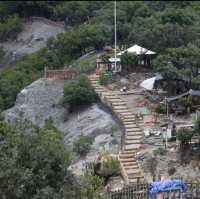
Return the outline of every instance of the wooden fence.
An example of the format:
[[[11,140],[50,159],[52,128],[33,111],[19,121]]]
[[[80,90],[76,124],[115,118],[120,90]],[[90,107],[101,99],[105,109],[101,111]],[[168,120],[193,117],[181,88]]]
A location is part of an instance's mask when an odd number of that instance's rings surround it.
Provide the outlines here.
[[[56,69],[58,70],[52,69],[48,69],[48,67],[45,67],[44,72],[44,77],[47,78],[54,79],[67,80],[74,79],[76,75],[75,69],[74,71],[72,68],[63,67],[65,68],[62,69]]]
[[[129,187],[126,187],[121,190],[113,191],[106,194],[106,197],[109,199],[150,199],[150,197],[148,195],[148,184],[144,183],[146,184],[139,183],[141,184],[136,184]],[[166,192],[160,193],[158,194],[156,199],[200,199],[200,183],[186,183],[187,189],[184,191],[183,191],[179,189],[173,190]]]

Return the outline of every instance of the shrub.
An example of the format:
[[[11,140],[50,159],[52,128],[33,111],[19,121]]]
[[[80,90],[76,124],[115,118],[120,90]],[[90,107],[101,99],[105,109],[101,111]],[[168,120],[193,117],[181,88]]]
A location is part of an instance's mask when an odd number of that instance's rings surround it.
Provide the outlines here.
[[[161,114],[165,114],[166,112],[166,107],[163,105],[160,104],[156,106],[158,107],[155,108],[155,112]]]
[[[117,131],[117,125],[115,124],[114,123],[111,127],[111,136],[114,136],[114,132]]]
[[[64,87],[64,103],[69,103],[71,106],[82,105],[90,104],[96,101],[97,99],[97,95],[94,89],[91,85],[89,80],[86,75],[81,75],[75,80],[71,80],[67,81]]]
[[[118,160],[117,159],[110,156],[107,159],[101,162],[101,166],[100,166],[99,170],[96,171],[99,176],[107,178],[113,176],[119,175],[120,173],[120,164]]]
[[[0,59],[2,59],[4,57],[5,53],[5,52],[2,46],[0,46]],[[0,61],[1,61],[2,60],[0,60]]]
[[[197,120],[195,122],[195,132],[199,134],[200,134],[200,116],[198,116]]]
[[[18,33],[21,32],[22,28],[22,21],[17,15],[14,15],[6,17],[4,21],[1,23],[0,24],[0,40],[3,41],[8,40],[6,39],[14,38],[14,39],[16,38]]]
[[[104,85],[108,84],[109,77],[108,74],[104,73],[101,73],[99,77],[99,81],[100,85]]]
[[[95,139],[89,136],[81,135],[80,135],[77,140],[74,141],[73,146],[73,151],[80,155],[81,156],[86,155],[89,151],[94,140]]]
[[[192,106],[192,97],[191,96],[187,96],[189,97],[180,98],[178,101],[181,106],[185,108],[184,112],[186,113],[191,111],[190,110]]]
[[[191,139],[194,133],[194,131],[190,129],[186,128],[182,127],[184,128],[181,128],[178,130],[176,135],[178,140],[181,141],[182,144],[187,144]]]
[[[168,166],[168,173],[170,176],[174,174],[176,172],[176,168],[173,166]]]
[[[155,156],[158,155],[165,155],[167,151],[166,150],[165,148],[160,147],[155,150],[153,152]]]

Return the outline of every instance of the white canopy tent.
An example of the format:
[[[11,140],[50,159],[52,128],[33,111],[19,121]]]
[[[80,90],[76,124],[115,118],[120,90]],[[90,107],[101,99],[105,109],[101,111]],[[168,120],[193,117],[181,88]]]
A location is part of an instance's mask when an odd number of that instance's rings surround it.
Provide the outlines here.
[[[141,87],[147,90],[153,90],[156,79],[157,80],[163,79],[163,77],[159,74],[157,74],[157,75],[151,78],[144,80],[140,85]]]
[[[122,51],[116,55],[120,56],[124,53],[126,52],[129,53],[133,53],[137,55],[143,55],[141,54],[151,55],[156,54],[156,53],[147,49],[142,47],[135,44],[136,45],[134,45],[131,47],[123,51]]]

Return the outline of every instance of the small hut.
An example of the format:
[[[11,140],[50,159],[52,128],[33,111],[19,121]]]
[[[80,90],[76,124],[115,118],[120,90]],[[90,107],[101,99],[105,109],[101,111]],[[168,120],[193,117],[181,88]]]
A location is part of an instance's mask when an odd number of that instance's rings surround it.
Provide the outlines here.
[[[152,59],[156,53],[152,51],[135,44],[131,47],[125,50],[118,53],[117,56],[121,56],[123,54],[127,52],[129,54],[133,54],[137,56],[138,56],[138,60],[136,64],[130,64],[128,68],[128,70],[129,72],[141,70],[145,68],[151,68],[152,63]]]
[[[116,58],[116,59],[112,57],[107,60],[109,61],[105,61],[101,59],[97,59],[96,61],[97,65],[97,72],[100,73],[104,72],[113,73],[121,72],[121,62],[120,58]],[[116,68],[115,65],[115,61],[116,63]]]

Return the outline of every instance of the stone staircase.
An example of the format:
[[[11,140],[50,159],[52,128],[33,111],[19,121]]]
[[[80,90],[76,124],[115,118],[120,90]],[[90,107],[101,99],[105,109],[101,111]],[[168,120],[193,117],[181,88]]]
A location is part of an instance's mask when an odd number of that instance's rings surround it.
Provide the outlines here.
[[[128,185],[132,183],[136,183],[139,179],[140,181],[144,181],[144,175],[136,159],[135,160],[135,155],[136,153],[139,149],[143,139],[143,134],[141,130],[135,120],[135,118],[134,114],[129,111],[126,105],[126,104],[118,95],[102,86],[99,83],[99,75],[90,75],[89,78],[93,87],[94,87],[97,93],[103,102],[110,106],[115,113],[122,122],[124,126],[125,131],[123,137],[123,144],[122,149],[119,153],[119,159],[122,171],[122,174],[125,180],[125,183]]]

